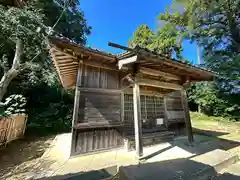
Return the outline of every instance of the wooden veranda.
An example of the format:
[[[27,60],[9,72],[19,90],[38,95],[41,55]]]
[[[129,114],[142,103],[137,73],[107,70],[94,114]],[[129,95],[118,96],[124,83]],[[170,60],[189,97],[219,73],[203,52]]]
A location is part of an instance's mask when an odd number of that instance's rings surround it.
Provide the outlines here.
[[[75,88],[75,97],[73,118],[72,125],[72,142],[71,155],[83,154],[101,151],[124,146],[125,141],[129,141],[133,139],[135,143],[136,155],[139,157],[143,155],[143,145],[147,144],[143,140],[148,139],[148,145],[154,142],[158,142],[161,138],[163,134],[172,134],[171,124],[184,124],[188,136],[189,142],[193,142],[193,136],[187,100],[186,89],[191,82],[210,81],[214,78],[214,73],[191,65],[168,58],[142,48],[137,47],[132,49],[111,43],[109,45],[126,50],[127,52],[117,55],[110,54],[94,49],[84,47],[76,44],[64,39],[50,38],[51,46],[50,52],[55,66],[62,84],[66,88]]]

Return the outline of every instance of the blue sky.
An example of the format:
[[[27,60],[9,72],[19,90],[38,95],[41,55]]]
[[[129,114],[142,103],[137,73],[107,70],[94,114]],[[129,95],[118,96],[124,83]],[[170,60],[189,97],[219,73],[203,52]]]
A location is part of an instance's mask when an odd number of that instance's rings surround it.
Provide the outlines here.
[[[150,1],[142,0],[80,0],[80,7],[84,12],[89,25],[92,26],[92,32],[88,39],[88,45],[94,48],[113,53],[117,53],[121,52],[121,50],[107,46],[109,41],[119,44],[127,46],[129,40],[139,25],[143,24],[147,24],[151,29],[156,30],[158,22],[157,23],[157,18],[160,13],[163,13],[165,8],[171,4],[171,0],[148,0]],[[196,63],[197,58],[196,45],[184,41],[183,46],[184,50],[183,55],[187,59]]]

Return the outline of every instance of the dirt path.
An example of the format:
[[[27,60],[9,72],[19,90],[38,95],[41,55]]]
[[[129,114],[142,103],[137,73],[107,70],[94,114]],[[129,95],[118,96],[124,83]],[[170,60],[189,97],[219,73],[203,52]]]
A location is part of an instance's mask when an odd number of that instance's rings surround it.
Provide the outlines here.
[[[0,179],[11,180],[26,179],[26,176],[29,176],[29,173],[31,173],[36,165],[37,165],[40,158],[49,146],[54,137],[55,136],[50,136],[46,137],[40,137],[42,138],[36,137],[26,138],[22,140],[16,140],[6,146],[8,147],[0,149]]]

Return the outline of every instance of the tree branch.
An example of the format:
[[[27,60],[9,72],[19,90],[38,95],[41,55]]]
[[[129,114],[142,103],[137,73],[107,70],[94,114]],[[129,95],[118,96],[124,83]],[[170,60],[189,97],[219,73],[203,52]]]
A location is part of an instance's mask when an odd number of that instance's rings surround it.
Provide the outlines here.
[[[19,39],[17,39],[16,44],[15,56],[14,57],[11,69],[4,73],[3,77],[1,78],[0,85],[0,102],[1,102],[4,96],[7,91],[7,89],[12,80],[19,74],[20,70],[19,71],[20,66],[21,54],[22,56],[23,49],[23,45],[21,40]]]
[[[22,41],[19,39],[17,39],[16,44],[16,49],[14,58],[12,66],[12,70],[13,69],[17,70],[20,66],[21,54],[22,56],[23,48]]]

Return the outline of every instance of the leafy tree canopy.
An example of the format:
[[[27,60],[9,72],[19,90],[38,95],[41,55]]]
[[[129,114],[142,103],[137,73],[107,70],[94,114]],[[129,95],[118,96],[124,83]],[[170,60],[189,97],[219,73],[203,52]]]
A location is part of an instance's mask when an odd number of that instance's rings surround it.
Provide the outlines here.
[[[207,84],[206,83],[197,85],[192,87],[192,93],[190,93],[190,97],[199,105],[215,109],[219,109],[218,107],[222,106],[221,111],[222,114],[232,114],[239,110],[239,90],[235,86],[239,84],[240,54],[240,16],[239,12],[240,2],[239,0],[217,0],[209,1],[205,0],[201,1],[193,0],[175,0],[171,7],[167,9],[165,13],[160,15],[158,18],[175,27],[181,35],[181,37],[192,40],[198,43],[203,51],[203,56],[205,64],[205,67],[215,71],[218,75],[214,87],[211,83]]]
[[[48,53],[46,40],[48,35],[59,35],[64,36],[78,43],[82,44],[86,43],[87,36],[92,29],[88,25],[83,13],[79,8],[80,5],[78,0],[33,0],[27,1],[27,5],[22,8],[17,8],[0,6],[0,79],[0,102],[4,94],[6,97],[12,94],[21,94],[27,98],[27,103],[28,123],[45,127],[47,126],[58,129],[63,125],[63,128],[70,127],[70,123],[73,100],[72,92],[64,90],[61,85],[54,70]],[[2,94],[2,88],[6,93]]]
[[[156,33],[151,30],[147,25],[141,25],[138,27],[131,40],[129,40],[129,45],[130,47],[134,47],[137,45],[141,47],[146,48],[155,52],[165,55],[175,55],[176,58],[181,59],[181,51],[182,53],[181,43],[179,40],[179,34],[175,29],[175,27],[169,24],[167,24],[160,28],[158,29]]]
[[[239,10],[240,0],[217,0],[209,1],[205,0],[201,1],[193,0],[177,0],[173,3],[177,3],[182,5],[183,10],[184,11],[180,12],[179,8],[171,11],[169,10],[159,16],[159,19],[163,20],[173,25],[181,32],[183,37],[196,41],[203,49],[203,53],[206,66],[211,69],[226,77],[233,79],[239,76],[240,58],[239,54],[240,52],[240,23],[239,19],[240,17]]]

